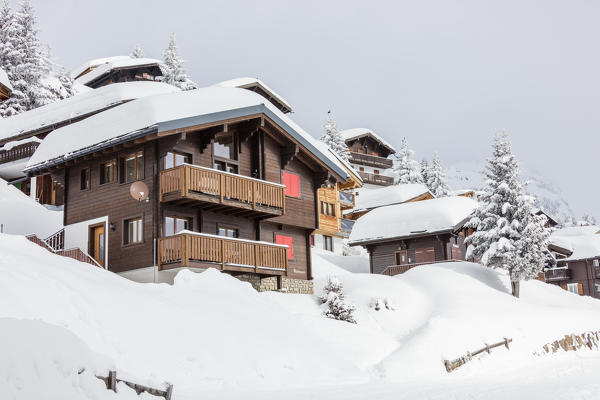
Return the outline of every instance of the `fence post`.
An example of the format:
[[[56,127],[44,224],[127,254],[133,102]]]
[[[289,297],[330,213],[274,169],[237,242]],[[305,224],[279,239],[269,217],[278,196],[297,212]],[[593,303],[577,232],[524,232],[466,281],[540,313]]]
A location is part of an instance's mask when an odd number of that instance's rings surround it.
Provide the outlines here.
[[[167,384],[167,388],[165,394],[165,400],[171,400],[173,388],[173,384],[169,384],[171,383]]]
[[[109,371],[109,373],[107,381],[107,389],[112,390],[115,392],[116,392],[116,386],[117,382],[116,377],[116,371]]]

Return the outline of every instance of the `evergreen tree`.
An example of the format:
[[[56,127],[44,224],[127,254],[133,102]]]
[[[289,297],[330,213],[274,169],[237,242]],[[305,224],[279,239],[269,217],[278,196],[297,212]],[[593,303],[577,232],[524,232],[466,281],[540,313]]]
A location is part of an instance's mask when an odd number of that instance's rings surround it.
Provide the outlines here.
[[[143,58],[144,56],[143,50],[139,44],[137,44],[134,49],[130,55],[130,57],[135,58]]]
[[[354,316],[355,306],[347,303],[345,301],[342,284],[336,276],[329,276],[327,285],[323,288],[323,294],[320,298],[321,302],[329,307],[323,312],[327,317],[352,323],[356,323]]]
[[[438,153],[436,152],[433,157],[432,164],[427,173],[427,181],[426,179],[427,186],[431,192],[435,197],[444,197],[448,196],[449,190],[446,177],[445,169],[441,163]]]
[[[183,60],[179,57],[178,49],[174,34],[171,34],[169,45],[163,54],[164,60],[163,70],[164,82],[178,87],[183,90],[189,90],[196,89],[197,85],[192,81],[188,77],[183,66]]]
[[[396,184],[420,183],[424,183],[419,163],[413,159],[414,151],[408,147],[407,138],[403,138],[400,149],[396,154],[397,161],[394,166],[394,171],[396,175]]]
[[[549,233],[543,226],[546,218],[542,216],[535,216],[532,209],[533,199],[523,194],[523,185],[519,179],[519,166],[512,152],[510,143],[506,135],[495,136],[493,147],[493,156],[489,159],[485,175],[487,179],[487,188],[480,198],[481,202],[468,224],[476,231],[466,239],[468,259],[477,258],[485,266],[504,269],[509,272],[513,295],[519,297],[519,281],[533,278],[541,271],[544,265]]]
[[[328,115],[326,123],[324,125],[324,133],[321,137],[320,140],[328,146],[332,150],[343,159],[347,161],[349,160],[350,154],[348,147],[345,142],[337,128],[337,125],[334,117],[331,111],[328,111]]]
[[[420,165],[420,170],[422,178],[424,183],[427,184],[429,179],[429,175],[428,177],[430,167],[428,162],[427,159],[422,159]]]

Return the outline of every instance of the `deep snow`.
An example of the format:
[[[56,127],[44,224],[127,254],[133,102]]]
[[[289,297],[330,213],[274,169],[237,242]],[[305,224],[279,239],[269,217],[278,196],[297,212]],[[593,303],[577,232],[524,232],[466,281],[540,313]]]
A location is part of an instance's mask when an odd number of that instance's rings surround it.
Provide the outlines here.
[[[511,297],[506,276],[474,264],[456,263],[419,267],[395,278],[347,271],[368,270],[368,259],[336,256],[316,250],[313,258],[316,296],[255,292],[248,284],[213,269],[201,274],[185,271],[179,274],[174,285],[134,283],[104,270],[51,254],[18,236],[0,235],[0,318],[30,319],[57,326],[63,341],[73,341],[76,351],[53,349],[37,352],[22,346],[9,350],[23,363],[36,365],[41,379],[49,374],[47,359],[57,359],[62,378],[55,381],[85,395],[63,395],[62,399],[96,398],[93,380],[73,375],[73,368],[99,369],[115,366],[118,371],[142,383],[159,385],[168,380],[175,384],[174,399],[219,398],[442,398],[517,398],[530,396],[552,398],[589,398],[598,391],[597,371],[600,366],[600,353],[590,350],[539,357],[531,354],[544,344],[566,334],[598,329],[600,302],[536,281],[523,283],[521,300]],[[335,274],[345,286],[346,299],[357,306],[356,325],[324,318],[317,297],[329,274]],[[510,351],[500,348],[448,375],[441,362],[505,337],[514,338]],[[378,299],[389,306],[376,312],[374,305]],[[12,339],[22,344],[36,339],[18,339],[19,327]],[[6,371],[6,360],[0,356],[0,371]],[[576,382],[579,386],[558,386],[558,382]],[[131,395],[125,391],[116,398]],[[62,359],[53,354],[66,353]]]

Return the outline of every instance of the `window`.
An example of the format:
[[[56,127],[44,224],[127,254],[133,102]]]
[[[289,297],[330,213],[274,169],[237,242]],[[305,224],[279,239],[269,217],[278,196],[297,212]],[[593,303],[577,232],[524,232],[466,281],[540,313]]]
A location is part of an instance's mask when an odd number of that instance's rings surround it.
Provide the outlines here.
[[[600,265],[600,261],[598,259],[594,259],[593,262],[593,266],[595,267],[599,267]]]
[[[131,219],[125,220],[124,225],[124,244],[142,243],[143,234],[142,218],[140,217]]]
[[[600,284],[595,284],[595,288],[596,292],[600,293]]]
[[[233,238],[237,238],[238,236],[238,229],[229,227],[222,226],[218,226],[217,232],[218,236],[228,237]]]
[[[324,249],[328,251],[332,251],[333,253],[333,238],[330,236],[323,236],[324,240]]]
[[[215,160],[213,164],[213,168],[218,170],[236,174],[238,173],[238,167],[237,165],[230,162],[218,160]]]
[[[360,172],[364,172],[364,167],[360,167],[359,170]]]
[[[164,169],[169,169],[189,162],[189,158],[187,155],[175,152],[168,152],[164,157],[163,161]]]
[[[101,164],[100,169],[100,183],[102,184],[112,182],[115,180],[115,163],[114,161],[110,161],[105,163]]]
[[[290,236],[278,234],[276,234],[275,237],[275,242],[276,244],[287,245],[288,247],[287,256],[288,260],[292,260],[294,258],[293,243],[293,238]]]
[[[282,172],[282,177],[283,185],[286,185],[285,194],[287,196],[300,198],[300,190],[299,186],[300,184],[299,179],[299,175],[283,171]]]
[[[379,170],[375,169],[374,172],[374,174],[378,175],[380,172]]]
[[[226,132],[216,135],[213,144],[213,156],[226,159],[233,160],[237,160],[237,153],[235,143],[235,139],[233,133]]]
[[[90,188],[90,174],[89,167],[85,169],[81,170],[80,181],[80,189],[82,190],[86,190]]]
[[[190,224],[187,218],[176,217],[165,217],[165,236],[170,236],[178,233],[183,230],[187,230]]]
[[[579,294],[579,288],[577,283],[569,283],[571,284],[567,284],[567,290],[572,293]]]
[[[321,213],[324,215],[333,216],[334,218],[336,214],[335,211],[335,205],[331,203],[321,201]]]
[[[121,181],[126,183],[135,181],[140,180],[144,178],[144,163],[143,152],[137,152],[126,157],[122,159]]]
[[[314,235],[310,235],[310,244],[313,248],[315,245],[315,237]]]

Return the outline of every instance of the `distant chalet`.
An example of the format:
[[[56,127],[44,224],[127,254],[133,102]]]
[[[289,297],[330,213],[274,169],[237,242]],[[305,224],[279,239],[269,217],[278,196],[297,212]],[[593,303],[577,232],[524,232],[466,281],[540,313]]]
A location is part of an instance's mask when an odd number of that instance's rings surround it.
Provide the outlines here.
[[[350,162],[353,168],[357,171],[365,184],[384,186],[388,186],[394,184],[391,172],[393,162],[389,157],[396,152],[393,146],[381,137],[371,130],[366,128],[354,128],[341,131],[340,133],[350,151]]]

